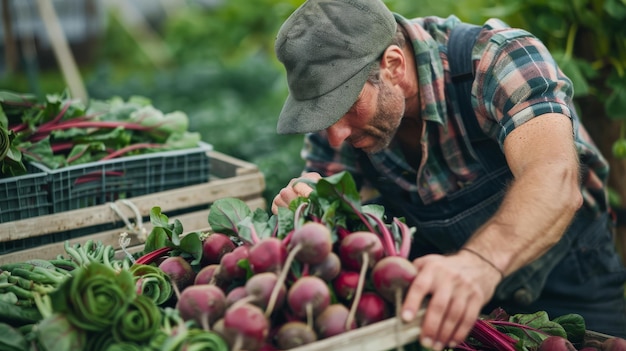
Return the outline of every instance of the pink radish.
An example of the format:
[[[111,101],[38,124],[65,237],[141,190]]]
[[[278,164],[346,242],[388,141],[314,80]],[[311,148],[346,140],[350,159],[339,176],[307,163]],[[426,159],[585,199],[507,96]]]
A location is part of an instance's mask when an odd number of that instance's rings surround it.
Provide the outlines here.
[[[364,286],[368,269],[376,264],[383,256],[384,252],[382,243],[378,235],[370,232],[361,231],[354,232],[347,236],[340,242],[339,249],[339,256],[343,267],[349,270],[355,270],[360,269],[358,284],[346,323],[346,328],[353,323],[356,312]]]
[[[177,302],[176,307],[180,314],[181,318],[186,321],[193,320],[205,330],[209,330],[211,325],[218,319],[224,315],[225,307],[225,296],[223,291],[214,285],[204,284],[202,285],[193,285],[182,290],[180,297]]]
[[[330,293],[327,283],[318,277],[312,276],[305,276],[298,279],[289,289],[287,296],[287,303],[294,315],[298,318],[307,320],[309,325],[312,325],[312,320],[328,306],[331,300]]]
[[[290,236],[289,244],[287,246],[289,252],[279,276],[278,280],[279,284],[277,284],[272,292],[266,311],[266,316],[270,316],[273,311],[281,286],[284,283],[294,259],[296,259],[302,263],[311,265],[323,262],[332,250],[332,240],[331,233],[328,227],[320,223],[314,222],[307,222],[294,230]]]
[[[372,283],[376,291],[384,298],[395,305],[397,314],[405,294],[408,288],[417,275],[417,269],[409,260],[400,256],[387,256],[379,261],[373,268],[371,274]]]
[[[203,252],[201,261],[203,266],[211,264],[217,264],[220,262],[223,255],[229,252],[231,252],[236,248],[236,244],[232,241],[228,235],[220,233],[211,233],[203,240],[202,245]]]
[[[275,336],[276,343],[279,349],[286,350],[312,343],[317,341],[317,336],[313,328],[307,324],[301,321],[291,321],[283,324],[278,330]]]
[[[258,307],[252,304],[246,303],[236,304],[226,310],[223,320],[223,332],[227,340],[232,340],[231,351],[238,351],[242,350],[253,351],[259,350],[266,342],[267,337],[269,333],[270,324],[268,319],[264,315],[263,311]]]
[[[326,338],[346,332],[357,328],[355,321],[346,328],[346,322],[349,312],[348,308],[342,304],[336,303],[328,306],[315,320],[315,329],[320,339]]]
[[[249,251],[249,257],[248,257],[251,270],[255,273],[272,272],[279,273],[287,257],[287,249],[282,240],[275,237],[267,237],[262,239],[251,247]]]
[[[391,316],[388,304],[381,296],[373,292],[364,292],[358,304],[355,317],[358,327],[369,325],[386,319]]]
[[[314,265],[310,265],[309,270],[310,274],[316,276],[320,277],[323,281],[331,281],[337,277],[341,270],[341,263],[338,255],[334,252],[330,252],[327,256],[325,260],[319,263]]]

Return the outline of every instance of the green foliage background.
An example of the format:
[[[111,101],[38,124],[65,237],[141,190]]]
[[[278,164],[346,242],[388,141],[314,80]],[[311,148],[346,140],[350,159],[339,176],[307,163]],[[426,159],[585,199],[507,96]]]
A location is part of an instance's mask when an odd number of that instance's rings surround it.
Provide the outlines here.
[[[282,186],[301,171],[303,163],[299,156],[302,138],[298,135],[281,136],[275,133],[276,120],[287,92],[283,70],[274,57],[273,42],[280,25],[303,0],[224,0],[216,7],[203,7],[192,1],[165,16],[156,28],[161,37],[165,50],[160,57],[162,64],[156,64],[141,49],[113,12],[109,14],[107,30],[99,41],[92,60],[80,67],[89,95],[94,98],[139,95],[150,98],[155,107],[165,111],[180,110],[189,114],[192,129],[201,133],[204,140],[212,144],[216,150],[257,164],[265,175],[267,187],[264,195],[269,202]],[[622,24],[626,16],[626,0],[450,0],[428,1],[386,0],[386,5],[407,17],[432,15],[445,16],[453,14],[468,22],[480,23],[489,17],[500,17],[512,25],[528,29],[544,40],[576,84],[577,96],[596,95],[606,106],[607,115],[616,119],[626,118],[626,81],[624,75],[626,64],[626,27]],[[65,84],[57,69],[36,72],[36,79],[28,79],[29,72],[22,71],[1,77],[0,88],[26,92],[54,93],[65,89]],[[576,49],[582,33],[594,39],[582,49]]]

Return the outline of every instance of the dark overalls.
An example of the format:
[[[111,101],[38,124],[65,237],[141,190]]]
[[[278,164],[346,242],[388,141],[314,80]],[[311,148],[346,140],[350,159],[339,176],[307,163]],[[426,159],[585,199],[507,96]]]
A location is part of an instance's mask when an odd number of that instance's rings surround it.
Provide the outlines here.
[[[579,313],[585,318],[587,329],[612,335],[626,337],[626,298],[624,294],[626,271],[614,247],[613,234],[613,224],[608,213],[597,216],[582,207],[577,213],[570,227],[559,242],[540,258],[507,277],[498,286],[493,299],[482,312],[489,313],[494,307],[501,307],[511,314],[547,311],[550,318],[569,313]],[[459,83],[450,89],[449,95],[457,95],[458,105],[473,148],[482,166],[482,175],[471,184],[437,202],[425,205],[418,196],[412,196],[376,170],[365,153],[360,154],[360,162],[364,176],[383,196],[376,201],[384,205],[390,216],[405,217],[409,225],[416,228],[411,256],[416,257],[431,253],[447,253],[456,252],[480,226],[493,216],[501,203],[507,186],[513,178],[500,147],[481,132],[473,112],[469,94],[470,84]],[[462,78],[463,66],[458,70],[458,65],[470,61],[470,50],[450,50],[450,62],[458,62],[451,68],[452,74]],[[455,43],[473,43],[477,32],[457,30]]]

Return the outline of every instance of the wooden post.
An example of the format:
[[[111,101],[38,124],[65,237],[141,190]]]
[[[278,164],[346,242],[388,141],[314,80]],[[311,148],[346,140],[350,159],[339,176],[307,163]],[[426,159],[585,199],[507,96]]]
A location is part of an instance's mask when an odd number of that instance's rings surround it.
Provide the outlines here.
[[[10,12],[9,0],[2,0],[3,25],[5,49],[5,57],[7,68],[7,73],[15,73],[17,70],[17,61],[18,59],[16,42],[13,36],[12,23],[11,19]]]
[[[88,102],[88,96],[77,66],[64,33],[61,27],[59,20],[52,3],[51,0],[37,0],[37,3],[40,15],[48,34],[57,62],[60,67],[71,94],[73,98],[77,98],[86,103]]]

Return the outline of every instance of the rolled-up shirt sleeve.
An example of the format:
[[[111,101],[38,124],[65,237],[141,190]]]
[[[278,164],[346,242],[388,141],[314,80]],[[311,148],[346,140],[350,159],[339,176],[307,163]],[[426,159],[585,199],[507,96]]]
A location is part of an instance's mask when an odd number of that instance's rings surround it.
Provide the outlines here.
[[[540,40],[525,31],[505,29],[494,33],[484,44],[485,48],[476,70],[475,94],[480,122],[483,129],[497,139],[502,145],[506,136],[518,126],[538,116],[548,113],[559,113],[572,118],[572,104],[573,90],[572,83],[558,67],[552,55]]]

